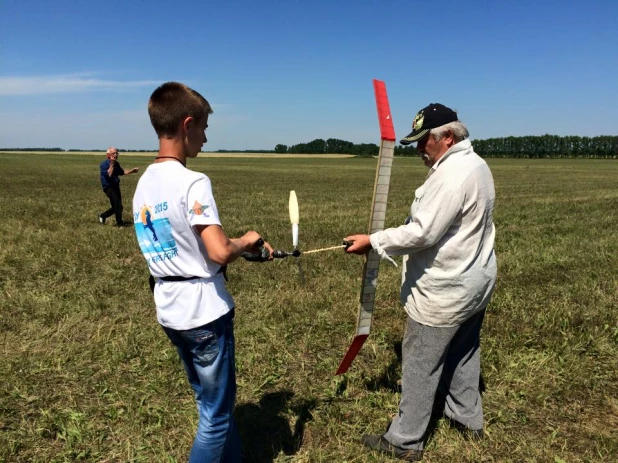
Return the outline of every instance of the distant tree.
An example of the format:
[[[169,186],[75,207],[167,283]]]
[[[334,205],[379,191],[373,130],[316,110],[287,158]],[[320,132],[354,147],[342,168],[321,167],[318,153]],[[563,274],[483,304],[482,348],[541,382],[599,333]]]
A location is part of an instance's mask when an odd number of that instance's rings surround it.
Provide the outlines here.
[[[312,154],[323,154],[327,153],[326,146],[327,148],[326,141],[322,139],[315,139],[307,144],[307,148],[309,153]]]
[[[378,145],[374,144],[369,144],[363,143],[361,144],[356,144],[355,147],[354,154],[361,156],[374,156],[379,154],[379,149]]]
[[[418,154],[416,150],[416,148],[411,145],[406,146],[400,145],[395,147],[394,151],[394,155],[397,156],[417,156]]]
[[[280,154],[284,154],[288,152],[288,148],[287,145],[281,144],[277,144],[275,147],[274,152]]]
[[[326,141],[326,153],[331,154],[353,154],[354,148],[354,143],[348,141],[337,139],[331,138]]]

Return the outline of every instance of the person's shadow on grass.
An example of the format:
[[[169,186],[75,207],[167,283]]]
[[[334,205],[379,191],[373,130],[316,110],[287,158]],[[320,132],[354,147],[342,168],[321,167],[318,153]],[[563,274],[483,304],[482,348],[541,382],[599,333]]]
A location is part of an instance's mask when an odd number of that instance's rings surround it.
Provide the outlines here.
[[[302,444],[305,425],[311,418],[311,411],[316,405],[315,400],[301,401],[293,405],[289,405],[294,395],[292,391],[279,391],[265,394],[260,400],[259,404],[251,403],[239,405],[234,412],[242,443],[243,462],[260,463],[271,463],[282,452],[286,455],[293,455],[298,452]],[[287,416],[291,413],[297,417],[292,430]]]

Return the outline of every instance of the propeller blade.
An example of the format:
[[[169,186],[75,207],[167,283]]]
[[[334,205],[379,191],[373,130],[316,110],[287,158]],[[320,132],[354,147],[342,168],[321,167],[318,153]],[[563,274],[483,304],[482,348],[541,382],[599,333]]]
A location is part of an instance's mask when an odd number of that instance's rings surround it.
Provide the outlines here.
[[[299,227],[299,210],[297,198],[296,194],[294,190],[290,191],[289,203],[289,207],[290,221],[292,225],[292,235],[293,247],[295,251],[298,247]],[[304,286],[305,282],[304,275],[300,260],[300,256],[296,259],[297,263],[301,282]]]
[[[298,232],[299,220],[299,210],[298,203],[295,190],[290,191],[289,204],[290,221],[292,225],[292,230],[293,246],[295,250],[298,246],[298,238],[299,230]]]

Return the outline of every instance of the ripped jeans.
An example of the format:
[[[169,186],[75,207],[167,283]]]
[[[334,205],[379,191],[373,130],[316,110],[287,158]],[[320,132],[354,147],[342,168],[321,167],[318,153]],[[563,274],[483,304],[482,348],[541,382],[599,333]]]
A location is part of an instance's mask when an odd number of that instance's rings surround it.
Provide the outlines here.
[[[241,461],[240,440],[232,412],[235,404],[236,388],[235,365],[235,344],[233,326],[234,309],[229,313],[210,323],[190,330],[174,330],[163,326],[164,331],[177,349],[188,377],[189,382],[194,390],[199,416],[198,428],[189,459],[190,463],[206,462],[236,463]]]

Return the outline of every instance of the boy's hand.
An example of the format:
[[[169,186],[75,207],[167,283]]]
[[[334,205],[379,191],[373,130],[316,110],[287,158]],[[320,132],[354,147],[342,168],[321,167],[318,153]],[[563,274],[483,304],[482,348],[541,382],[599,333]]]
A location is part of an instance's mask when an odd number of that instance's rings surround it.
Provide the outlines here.
[[[241,239],[248,251],[256,251],[262,243],[260,241],[264,242],[261,237],[257,232],[253,231],[248,231]]]
[[[271,245],[267,242],[264,242],[264,243],[263,247],[267,249],[269,253],[269,257],[268,260],[271,261],[273,260],[273,256],[274,250]]]
[[[268,260],[273,260],[273,254],[274,250],[269,243],[264,241],[258,233],[254,231],[250,231],[245,234],[242,239],[247,243],[250,243],[247,251],[251,253],[260,253],[263,247],[267,250],[269,255]]]

